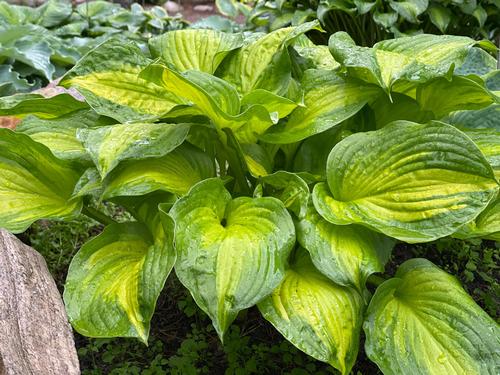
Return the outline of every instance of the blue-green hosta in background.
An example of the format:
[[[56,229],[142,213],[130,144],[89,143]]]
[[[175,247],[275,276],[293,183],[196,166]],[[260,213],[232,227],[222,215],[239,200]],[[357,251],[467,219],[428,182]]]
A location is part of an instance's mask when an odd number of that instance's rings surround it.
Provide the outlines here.
[[[199,306],[210,317],[221,340],[240,311],[256,305],[264,317],[297,348],[348,375],[356,361],[362,328],[366,337],[365,351],[385,374],[497,374],[500,357],[500,332],[496,323],[474,303],[454,278],[424,259],[410,259],[371,294],[366,284],[373,284],[373,273],[383,273],[395,242],[427,242],[446,237],[500,239],[499,201],[500,145],[499,84],[492,44],[463,37],[423,35],[384,41],[371,48],[359,47],[344,33],[333,34],[328,47],[313,45],[304,34],[319,27],[314,22],[262,34],[228,34],[211,30],[175,30],[150,40],[150,60],[134,42],[111,39],[92,50],[63,77],[60,85],[77,89],[85,100],[80,101],[66,94],[50,98],[23,94],[0,98],[0,115],[14,115],[23,119],[17,131],[0,131],[0,225],[18,234],[38,219],[62,219],[83,213],[106,223],[105,231],[82,247],[70,265],[64,296],[69,317],[76,331],[92,337],[135,337],[146,342],[156,301],[172,268]],[[114,202],[130,213],[131,221],[116,223],[97,210],[102,200]]]

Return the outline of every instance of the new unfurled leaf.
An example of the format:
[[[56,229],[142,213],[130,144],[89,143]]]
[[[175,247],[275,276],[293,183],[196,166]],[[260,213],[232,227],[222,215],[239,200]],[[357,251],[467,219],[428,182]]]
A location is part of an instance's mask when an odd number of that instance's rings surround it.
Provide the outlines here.
[[[221,339],[239,311],[252,306],[267,296],[277,287],[284,277],[286,260],[295,240],[295,234],[292,219],[281,202],[272,197],[256,198],[240,197],[233,200],[219,179],[208,179],[194,186],[188,195],[176,202],[170,213],[176,224],[175,236],[178,258],[175,268],[178,278],[190,291],[199,307],[209,315]]]
[[[394,278],[387,281],[380,285],[370,303],[364,325],[366,337],[365,349],[370,359],[374,361],[385,374],[473,374],[496,374],[500,358],[500,331],[497,324],[481,309],[463,289],[456,279],[425,259],[411,259],[400,266]]]
[[[452,126],[437,122],[422,125],[402,121],[393,123],[377,131],[355,134],[346,138],[335,146],[329,156],[327,167],[327,185],[323,183],[316,185],[313,192],[314,205],[320,214],[331,223],[341,225],[357,223],[373,228],[392,237],[409,242],[425,242],[452,234],[461,226],[472,220],[485,208],[498,192],[498,186],[490,165],[470,138]]]
[[[213,160],[207,155],[195,147],[188,144],[183,144],[163,157],[138,160],[132,160],[124,162],[108,175],[104,182],[104,190],[103,197],[108,198],[119,196],[134,196],[146,194],[157,190],[161,190],[173,193],[179,195],[183,195],[187,193],[191,187],[200,181],[214,176],[215,170]]]
[[[302,79],[302,86],[305,92],[304,105],[295,109],[286,122],[272,127],[260,138],[267,142],[274,143],[293,143],[329,129],[357,113],[366,103],[377,98],[381,94],[381,90],[375,85],[368,85],[361,82],[343,78],[333,71],[319,70],[307,70]]]
[[[192,29],[182,30],[171,31],[159,36],[149,39],[149,47],[153,57],[160,57],[169,66],[180,72],[188,70],[195,70],[213,74],[224,58],[232,51],[242,46],[243,42],[243,38],[241,34],[237,34],[225,33],[213,30],[206,29],[202,30]]]
[[[81,175],[71,167],[71,165],[54,157],[47,147],[34,141],[26,135],[15,133],[7,129],[0,129],[0,226],[16,233],[22,232],[38,219],[47,218],[62,218],[71,217],[79,213],[81,206],[81,199],[70,199],[75,185]]]
[[[78,138],[82,143],[94,162],[103,178],[122,161],[132,159],[143,159],[163,156],[182,144],[188,133],[190,124],[138,123],[132,124],[120,124],[95,128],[84,129],[80,129],[77,134]]]
[[[113,224],[105,228],[104,232],[84,245],[72,260],[65,286],[64,299],[69,318],[74,328],[82,334],[92,337],[136,337],[147,344],[151,318],[159,295],[175,261],[175,254],[173,248],[173,223],[157,227],[155,232],[151,233],[145,225],[140,223],[129,223]]]
[[[381,234],[359,225],[335,225],[326,221],[310,206],[308,212],[297,225],[297,237],[299,242],[309,253],[316,268],[337,284],[355,287],[361,294],[364,288],[366,280],[370,274],[377,272],[383,272],[394,245],[395,241]]]
[[[83,57],[63,78],[60,84],[65,87],[74,87],[78,89],[92,108],[99,114],[111,117],[122,123],[142,121],[156,119],[169,111],[175,106],[183,103],[174,95],[163,88],[145,80],[139,77],[139,73],[151,62],[133,42],[125,42],[111,39],[103,43]]]
[[[314,268],[306,252],[301,249],[296,256],[296,261],[286,272],[283,282],[274,291],[271,295],[258,304],[259,309],[265,318],[289,341],[301,350],[318,360],[329,363],[343,374],[349,374],[353,366],[357,356],[359,344],[359,336],[362,323],[363,305],[362,298],[355,289],[341,286],[332,282]]]

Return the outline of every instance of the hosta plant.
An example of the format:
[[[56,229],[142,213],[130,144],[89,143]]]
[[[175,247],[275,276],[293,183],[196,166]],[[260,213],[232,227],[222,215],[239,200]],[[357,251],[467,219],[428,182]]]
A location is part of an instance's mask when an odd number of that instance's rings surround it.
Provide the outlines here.
[[[113,36],[128,40],[134,40],[143,45],[151,35],[161,34],[168,30],[180,29],[186,26],[185,22],[178,17],[169,16],[165,9],[157,6],[145,11],[138,3],[132,4],[130,10],[123,8],[118,4],[101,0],[88,2],[73,7],[71,0],[49,0],[37,8],[11,4],[0,0],[0,96],[23,92],[28,92],[46,85],[50,81],[61,76],[75,64],[86,52]]]
[[[420,243],[446,237],[500,239],[499,192],[500,154],[499,77],[490,42],[478,42],[466,37],[422,35],[385,41],[370,48],[358,47],[346,33],[333,34],[328,47],[312,45],[303,34],[318,27],[315,22],[264,34],[228,34],[207,30],[172,31],[148,41],[153,61],[133,43],[110,39],[87,54],[62,78],[61,85],[79,90],[85,102],[64,94],[48,98],[30,93],[0,99],[0,113],[24,118],[16,132],[0,129],[0,226],[20,234],[38,219],[68,219],[84,213],[106,225],[104,231],[77,251],[69,269],[64,294],[68,316],[75,330],[90,337],[135,337],[147,343],[155,303],[172,269],[211,320],[221,340],[240,311],[255,306],[285,338],[306,353],[348,375],[357,359],[362,329],[366,338],[364,350],[385,374],[496,374],[500,357],[500,332],[496,323],[470,297],[455,278],[425,259],[412,259],[400,265],[395,275],[383,274],[395,242]],[[112,202],[131,215],[129,221],[116,222],[99,210],[103,201]]]
[[[449,1],[435,0],[409,0],[405,1],[383,0],[378,1],[364,0],[308,0],[277,1],[259,0],[251,10],[246,12],[248,27],[272,30],[316,19],[320,21],[324,29],[330,34],[339,31],[346,31],[359,43],[370,46],[379,41],[394,37],[422,33],[463,35],[475,38],[487,38],[493,41],[500,33],[500,2],[496,0],[453,0]],[[225,9],[245,9],[240,2],[234,0],[226,0],[220,8]],[[315,38],[325,40],[318,33]],[[226,3],[237,4],[230,8]]]

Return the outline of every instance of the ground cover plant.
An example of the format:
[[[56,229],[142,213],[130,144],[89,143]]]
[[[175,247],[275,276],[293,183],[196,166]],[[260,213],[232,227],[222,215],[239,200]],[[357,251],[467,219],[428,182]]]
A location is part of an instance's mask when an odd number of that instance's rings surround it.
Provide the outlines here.
[[[385,41],[370,48],[358,47],[346,33],[334,33],[327,46],[314,46],[303,34],[318,27],[315,22],[262,34],[229,34],[208,30],[178,30],[150,39],[151,61],[135,43],[110,39],[88,53],[62,78],[61,85],[78,89],[85,101],[63,94],[48,98],[28,93],[0,99],[0,114],[24,117],[17,131],[0,130],[0,226],[20,234],[38,219],[70,219],[83,213],[106,225],[102,233],[84,244],[70,263],[63,296],[71,323],[77,332],[90,337],[134,337],[146,343],[156,302],[172,269],[200,309],[208,315],[221,341],[240,312],[256,305],[264,318],[298,349],[346,374],[354,366],[364,330],[366,355],[385,373],[495,373],[499,358],[498,324],[474,302],[457,280],[428,260],[413,257],[382,275],[395,243],[424,243],[450,237],[499,240],[499,77],[495,59],[488,54],[495,46],[465,37],[424,35]],[[116,221],[99,209],[102,201],[114,202],[124,213],[125,220]]]
[[[168,15],[165,9],[157,6],[147,10],[137,3],[132,4],[130,10],[123,8],[118,4],[105,1],[95,1],[73,6],[71,0],[49,0],[37,8],[0,2],[0,97],[20,92],[28,92],[44,86],[50,81],[61,76],[70,68],[88,51],[112,36],[120,38],[134,40],[144,46],[149,37],[163,33],[168,30],[181,29],[187,25],[180,17]]]
[[[493,40],[500,32],[500,3],[496,0],[464,1],[460,0],[444,1],[437,0],[433,1],[421,0],[399,1],[388,0],[378,1],[348,0],[344,1],[333,0],[307,1],[302,0],[286,1],[275,1],[259,0],[254,7],[245,11],[247,22],[250,27],[270,30],[318,19],[328,35],[338,31],[347,31],[357,43],[370,46],[379,41],[394,37],[423,33],[464,35],[474,38],[486,38]],[[234,1],[227,1],[222,3],[221,9],[229,9],[228,14],[235,14],[240,10],[245,10],[244,5]],[[324,40],[321,34],[316,34],[317,40]]]

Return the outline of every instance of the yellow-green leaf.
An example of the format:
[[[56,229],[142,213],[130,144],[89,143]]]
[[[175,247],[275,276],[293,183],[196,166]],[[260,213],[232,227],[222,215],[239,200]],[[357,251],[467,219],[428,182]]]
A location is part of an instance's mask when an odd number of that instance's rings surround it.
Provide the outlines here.
[[[374,85],[368,85],[358,81],[354,81],[343,78],[333,71],[311,69],[305,72],[302,79],[302,85],[305,92],[304,105],[295,109],[289,117],[287,122],[272,127],[260,138],[266,142],[283,144],[296,142],[327,130],[338,124],[357,113],[366,103],[377,98],[381,93],[381,89]]]
[[[129,223],[113,224],[105,228],[104,232],[85,244],[75,256],[70,265],[64,291],[64,300],[70,321],[76,331],[90,337],[135,337],[147,344],[151,318],[159,295],[175,261],[175,254],[173,248],[173,222],[168,225],[166,221],[152,234],[145,225],[138,223]]]
[[[452,234],[461,226],[476,218],[496,195],[499,189],[491,166],[471,139],[452,126],[437,122],[419,124],[400,121],[391,124],[377,131],[354,134],[344,139],[333,148],[329,156],[327,166],[327,184],[321,183],[316,185],[313,192],[314,205],[320,214],[333,224],[342,225],[355,223],[365,225],[392,237],[409,242],[425,242]]]
[[[357,357],[363,312],[363,300],[356,290],[338,285],[332,282],[314,268],[306,252],[302,250],[296,254],[296,261],[286,273],[283,282],[274,291],[271,296],[262,301],[258,306],[265,319],[269,321],[285,338],[301,350],[318,360],[329,363],[343,374],[349,374]]]
[[[143,159],[163,156],[182,144],[188,133],[190,124],[138,123],[132,124],[122,124],[85,129],[79,129],[77,135],[94,162],[103,178],[118,165],[121,161],[132,159]]]
[[[456,279],[425,259],[411,259],[400,266],[394,278],[387,281],[380,285],[370,303],[364,325],[366,336],[365,350],[370,359],[375,362],[386,375],[412,374],[419,375],[436,374],[434,375],[465,374],[476,375],[497,374],[500,360],[500,331],[497,324],[482,310],[464,290]]]
[[[159,36],[149,39],[149,47],[153,57],[160,57],[168,65],[181,72],[188,70],[196,70],[212,74],[214,73],[221,62],[230,52],[242,46],[243,39],[241,34],[237,34],[225,33],[214,30],[206,29],[188,29],[171,31]]]
[[[178,104],[184,104],[180,99],[163,88],[145,80],[139,77],[139,73],[151,62],[136,45],[131,42],[126,42],[110,39],[97,47],[83,57],[63,78],[60,83],[63,87],[74,87],[78,89],[92,108],[99,114],[111,117],[122,123],[143,121],[156,119],[169,111]]]
[[[359,225],[335,225],[326,221],[315,211],[313,207],[309,207],[307,213],[297,225],[297,237],[299,242],[309,253],[316,268],[337,284],[355,287],[361,294],[364,288],[366,280],[370,274],[377,272],[383,272],[394,245],[395,241],[381,234]]]
[[[284,277],[286,260],[295,241],[294,223],[281,201],[270,197],[258,198],[240,197],[233,200],[219,179],[210,179],[201,182],[193,187],[188,195],[176,202],[170,213],[175,222],[176,247],[178,258],[175,268],[178,278],[190,291],[199,307],[209,315],[217,332],[222,339],[225,332],[240,311],[254,305],[270,294],[277,287]]]
[[[162,157],[158,158],[150,158],[142,160],[132,160],[124,162],[108,175],[104,182],[104,190],[103,197],[108,198],[119,196],[134,196],[146,194],[157,190],[161,190],[180,195],[186,194],[193,185],[207,178],[213,177],[215,173],[214,162],[209,156],[195,147],[188,144],[184,144]]]
[[[48,148],[43,145],[32,140],[29,136],[6,129],[0,129],[0,226],[16,233],[22,232],[38,219],[65,218],[77,215],[81,208],[81,199],[71,199],[71,195],[80,175],[71,165],[54,157]]]

